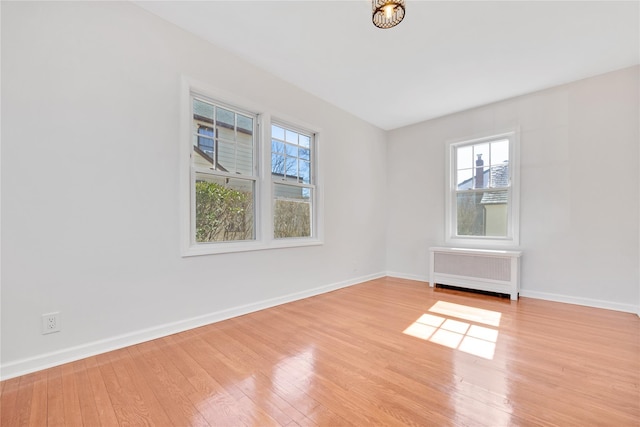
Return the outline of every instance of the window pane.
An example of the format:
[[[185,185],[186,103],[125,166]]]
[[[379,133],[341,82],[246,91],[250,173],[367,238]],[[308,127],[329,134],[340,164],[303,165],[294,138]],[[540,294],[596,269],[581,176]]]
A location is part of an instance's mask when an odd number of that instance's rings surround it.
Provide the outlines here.
[[[484,143],[482,144],[473,145],[473,167],[486,166],[490,166],[490,147],[489,143]]]
[[[285,149],[287,156],[292,157],[297,157],[298,155],[298,147],[290,144],[285,144]]]
[[[211,169],[214,161],[214,135],[213,122],[214,106],[198,99],[193,99],[192,107],[193,109],[193,117],[192,128],[194,133],[192,141],[194,146],[192,159],[194,166]]]
[[[213,128],[207,126],[197,125],[197,131],[196,144],[199,150],[195,150],[195,155],[199,157],[194,159],[195,164],[200,165],[203,161],[207,163],[207,167],[211,167],[213,163],[214,153],[214,140],[213,138],[214,132]]]
[[[275,138],[280,140],[284,140],[284,129],[276,125],[272,125],[272,138]]]
[[[218,156],[217,160],[221,168],[217,168],[230,172],[235,172],[235,168],[236,164],[235,160],[236,154],[235,150],[236,146],[235,142],[219,139],[218,142]]]
[[[222,108],[218,107],[217,110],[217,123],[220,124],[227,125],[224,127],[229,127],[233,129],[235,128],[235,112]]]
[[[509,140],[499,140],[491,143],[491,166],[500,165],[504,163],[509,161]]]
[[[309,184],[310,182],[310,162],[301,160],[300,162],[299,160],[299,176],[301,179],[303,183]]]
[[[285,129],[285,140],[290,143],[297,144],[298,144],[298,133],[295,132],[287,129],[286,131]]]
[[[299,143],[302,147],[309,148],[310,146],[310,138],[309,136],[300,134],[299,137]]]
[[[277,153],[284,153],[284,143],[274,140],[272,140],[272,152]]]
[[[509,187],[509,172],[508,163],[501,164],[503,165],[495,166],[491,167],[490,176],[491,181],[489,186],[495,188],[505,187]]]
[[[213,124],[214,106],[210,104],[194,98],[193,103],[193,116],[194,120],[198,120],[209,124]]]
[[[214,141],[200,136],[196,136],[196,140],[192,152],[192,157],[193,165],[200,168],[213,169],[214,157],[215,157],[214,150]]]
[[[286,165],[285,163],[286,171],[286,175],[292,177],[296,177],[298,176],[297,165],[297,159],[295,158],[286,158]]]
[[[457,161],[457,170],[464,169],[472,169],[475,165],[473,161],[473,146],[464,146],[456,149]]]
[[[460,236],[482,236],[507,237],[508,190],[500,190],[498,191],[487,191],[478,193],[464,192],[457,194],[457,234]]]
[[[214,140],[211,138],[204,137],[202,136],[198,136],[198,148],[205,153],[212,159],[213,158],[214,144]]]
[[[219,166],[215,169],[245,175],[253,175],[253,136],[245,133],[238,133],[237,140],[220,137],[217,141],[218,155],[217,160]],[[225,128],[220,128],[219,135],[229,136],[230,130]]]
[[[234,143],[236,139],[236,134],[234,129],[225,127],[223,126],[218,126],[216,127],[217,131],[217,134],[218,138],[226,140]],[[219,121],[218,124],[220,124]]]
[[[473,188],[479,189],[481,188],[485,188],[489,187],[490,181],[490,169],[487,167],[481,168],[483,167],[475,167],[473,174]]]
[[[254,182],[250,180],[220,177],[201,174],[197,174],[195,188],[196,215],[196,243],[209,242],[234,241],[241,240],[251,240],[255,238],[253,226],[254,220]]]
[[[275,196],[274,205],[274,238],[311,237],[311,218],[312,206],[311,189],[283,184],[274,184],[274,191]]]
[[[253,175],[254,173],[253,169],[254,163],[254,153],[253,149],[254,145],[253,135],[242,133],[238,133],[236,154],[237,158],[237,166],[235,172],[248,175]]]
[[[306,148],[299,148],[299,157],[302,159],[306,160],[310,160],[310,149]]]
[[[490,181],[490,170],[487,166],[483,168],[477,168],[457,171],[457,190],[462,190],[478,188],[485,188],[489,187]]]
[[[284,175],[285,169],[284,171],[285,163],[285,157],[282,155],[274,153],[272,153],[272,174],[276,174],[280,176],[284,177]]]
[[[463,170],[459,170],[457,173],[457,189],[462,190],[474,188],[473,173],[473,169],[467,169]]]
[[[244,133],[251,134],[253,133],[253,119],[249,117],[241,115],[237,115],[238,129],[240,131]]]

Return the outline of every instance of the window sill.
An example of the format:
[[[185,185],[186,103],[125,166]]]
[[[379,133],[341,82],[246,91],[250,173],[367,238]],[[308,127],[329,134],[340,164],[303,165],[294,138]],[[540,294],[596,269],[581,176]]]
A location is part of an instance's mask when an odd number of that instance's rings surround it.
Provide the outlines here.
[[[240,242],[234,242],[216,243],[192,245],[182,251],[182,257],[186,257],[233,253],[257,251],[312,246],[319,246],[324,244],[323,240],[315,239],[280,239],[267,242],[260,241]]]
[[[446,240],[446,244],[455,247],[461,246],[473,248],[489,249],[494,248],[515,248],[519,246],[519,242],[517,239],[509,238],[485,238],[487,237],[467,238],[451,237]]]

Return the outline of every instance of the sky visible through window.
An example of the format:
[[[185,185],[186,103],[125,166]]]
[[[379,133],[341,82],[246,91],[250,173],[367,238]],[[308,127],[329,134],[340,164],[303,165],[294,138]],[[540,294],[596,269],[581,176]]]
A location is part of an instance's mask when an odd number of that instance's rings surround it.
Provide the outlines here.
[[[272,174],[280,176],[284,178],[293,178],[303,183],[307,184],[311,184],[311,137],[276,125],[272,125]]]
[[[477,167],[476,162],[480,157],[483,163],[483,173],[490,172],[491,169],[501,168],[508,164],[509,160],[509,140],[505,139],[461,146],[456,149],[456,157],[457,185],[459,189],[468,188],[473,188],[473,179]],[[492,182],[490,178],[491,173],[487,173],[487,180],[483,182],[483,188],[490,187],[503,186],[499,183]]]

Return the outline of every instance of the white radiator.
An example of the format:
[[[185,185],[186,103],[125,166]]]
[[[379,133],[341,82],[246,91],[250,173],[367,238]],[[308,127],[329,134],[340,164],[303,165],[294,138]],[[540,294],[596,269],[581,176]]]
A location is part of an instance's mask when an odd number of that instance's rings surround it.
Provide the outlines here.
[[[431,247],[430,252],[430,286],[441,284],[499,293],[509,294],[512,300],[517,300],[520,286],[520,258],[522,254],[520,251],[490,250],[436,247]]]

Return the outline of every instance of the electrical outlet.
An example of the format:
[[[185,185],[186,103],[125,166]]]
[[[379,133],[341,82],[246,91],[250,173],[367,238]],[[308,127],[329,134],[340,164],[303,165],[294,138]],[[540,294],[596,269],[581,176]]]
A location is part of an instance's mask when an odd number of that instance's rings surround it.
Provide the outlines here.
[[[61,331],[60,316],[60,312],[55,312],[53,313],[42,314],[42,334],[48,334]]]

